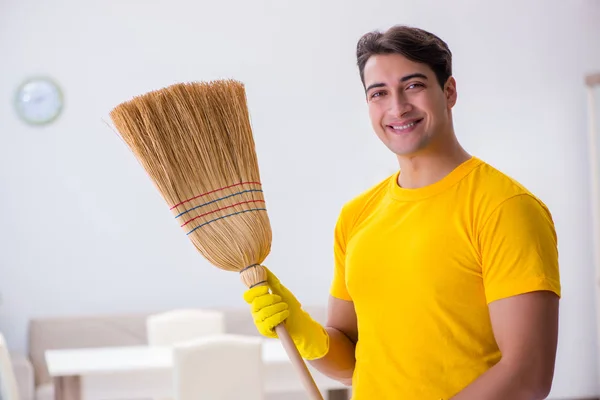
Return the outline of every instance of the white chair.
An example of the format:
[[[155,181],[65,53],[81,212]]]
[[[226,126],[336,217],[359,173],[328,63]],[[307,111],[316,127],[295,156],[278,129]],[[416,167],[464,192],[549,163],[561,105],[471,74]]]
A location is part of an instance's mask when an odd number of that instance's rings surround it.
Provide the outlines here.
[[[0,399],[5,400],[19,400],[19,395],[16,377],[13,368],[10,355],[6,343],[4,336],[0,333]]]
[[[223,334],[225,330],[224,314],[220,312],[212,310],[190,309],[182,309],[152,315],[147,318],[147,326],[148,344],[152,346],[170,346],[179,342],[192,340],[203,336]]]
[[[173,364],[174,400],[265,400],[263,374],[262,349],[262,341],[260,337],[227,334],[223,335],[200,338],[186,343],[181,343],[173,347]]]

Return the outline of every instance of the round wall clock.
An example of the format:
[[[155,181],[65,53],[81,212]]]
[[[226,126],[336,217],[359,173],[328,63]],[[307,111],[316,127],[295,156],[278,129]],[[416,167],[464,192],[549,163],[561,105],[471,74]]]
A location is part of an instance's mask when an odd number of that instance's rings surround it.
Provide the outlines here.
[[[46,125],[56,120],[62,111],[64,103],[63,94],[58,84],[50,78],[44,77],[36,77],[27,80],[18,87],[15,98],[15,106],[18,116],[25,122],[32,125]]]

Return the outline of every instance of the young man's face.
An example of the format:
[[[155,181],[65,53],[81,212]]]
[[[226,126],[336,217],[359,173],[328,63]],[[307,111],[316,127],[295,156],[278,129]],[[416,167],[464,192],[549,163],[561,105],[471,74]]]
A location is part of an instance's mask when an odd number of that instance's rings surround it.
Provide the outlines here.
[[[364,79],[371,123],[377,135],[388,148],[398,156],[412,156],[438,142],[450,133],[451,125],[450,111],[456,100],[455,80],[450,77],[443,90],[439,84],[434,73],[429,66],[411,61],[399,54],[386,54],[371,56],[364,67]]]

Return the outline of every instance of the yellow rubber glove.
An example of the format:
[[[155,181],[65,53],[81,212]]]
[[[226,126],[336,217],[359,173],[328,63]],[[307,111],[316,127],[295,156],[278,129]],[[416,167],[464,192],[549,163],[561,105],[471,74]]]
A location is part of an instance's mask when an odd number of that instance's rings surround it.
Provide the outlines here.
[[[322,358],[329,350],[329,336],[324,327],[312,318],[307,312],[302,309],[301,305],[295,297],[277,278],[272,272],[265,267],[267,274],[267,285],[259,286],[248,289],[244,294],[245,301],[250,304],[254,322],[258,330],[263,336],[271,338],[278,338],[274,328],[283,322],[302,357],[307,360]]]

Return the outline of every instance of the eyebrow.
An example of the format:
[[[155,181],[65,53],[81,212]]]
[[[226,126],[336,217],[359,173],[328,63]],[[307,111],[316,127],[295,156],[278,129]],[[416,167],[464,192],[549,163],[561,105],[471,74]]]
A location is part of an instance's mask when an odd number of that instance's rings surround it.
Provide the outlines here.
[[[404,82],[414,78],[421,78],[427,80],[427,76],[421,73],[413,73],[400,78],[400,82]],[[384,87],[387,85],[383,83],[375,83],[370,85],[366,88],[366,92],[374,88]]]

